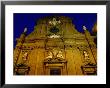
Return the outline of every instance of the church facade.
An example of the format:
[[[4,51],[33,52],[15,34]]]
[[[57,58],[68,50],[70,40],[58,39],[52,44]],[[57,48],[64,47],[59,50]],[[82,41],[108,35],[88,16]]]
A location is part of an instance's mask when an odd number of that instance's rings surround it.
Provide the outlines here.
[[[94,36],[92,36],[86,28],[87,27],[83,26],[82,30],[84,30],[84,33],[81,33],[76,30],[74,25],[69,17],[61,16],[48,16],[50,17],[45,17],[38,20],[37,25],[35,25],[33,32],[32,32],[28,35],[25,33],[28,31],[27,28],[25,28],[23,33],[21,34],[19,38],[17,38],[17,42],[16,46],[14,50],[14,59],[13,63],[14,69],[13,68],[14,75],[97,75],[97,48],[95,43],[94,42]]]

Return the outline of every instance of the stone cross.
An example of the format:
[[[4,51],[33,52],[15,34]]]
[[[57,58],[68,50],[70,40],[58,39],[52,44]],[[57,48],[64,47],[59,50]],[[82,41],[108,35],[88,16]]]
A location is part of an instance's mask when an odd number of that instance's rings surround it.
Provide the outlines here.
[[[56,26],[56,25],[61,23],[59,19],[59,21],[55,20],[57,19],[55,18],[54,17],[52,21],[49,21],[49,24]]]

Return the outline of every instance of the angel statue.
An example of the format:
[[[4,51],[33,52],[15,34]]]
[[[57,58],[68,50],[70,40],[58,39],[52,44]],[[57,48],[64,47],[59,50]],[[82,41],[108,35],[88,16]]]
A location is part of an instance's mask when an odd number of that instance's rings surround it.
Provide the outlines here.
[[[49,51],[48,56],[45,58],[52,58],[53,56],[52,52]]]
[[[57,55],[57,57],[63,58],[62,51],[59,51]]]

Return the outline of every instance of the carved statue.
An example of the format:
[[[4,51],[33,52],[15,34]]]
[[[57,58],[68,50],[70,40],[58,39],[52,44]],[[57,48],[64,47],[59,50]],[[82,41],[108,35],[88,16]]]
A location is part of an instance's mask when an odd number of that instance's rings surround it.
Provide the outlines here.
[[[86,64],[90,63],[90,59],[88,54],[87,51],[83,51],[84,55],[84,63]]]
[[[87,52],[85,50],[84,53],[85,58],[87,58],[89,56]]]
[[[87,30],[86,26],[83,26],[83,30]]]
[[[26,54],[25,52],[22,58],[22,63],[25,63],[27,59],[28,55],[27,51]]]
[[[27,28],[24,28],[24,33],[27,32]]]
[[[45,58],[54,58],[54,59],[58,57],[63,58],[62,51],[59,51],[55,49],[51,50],[53,51],[49,51],[48,56]]]
[[[58,50],[54,49],[52,50],[53,52],[53,56],[56,57],[58,53]]]
[[[53,56],[52,52],[49,51],[48,56],[45,58],[52,58]]]
[[[57,55],[57,57],[63,58],[62,51],[59,51]]]

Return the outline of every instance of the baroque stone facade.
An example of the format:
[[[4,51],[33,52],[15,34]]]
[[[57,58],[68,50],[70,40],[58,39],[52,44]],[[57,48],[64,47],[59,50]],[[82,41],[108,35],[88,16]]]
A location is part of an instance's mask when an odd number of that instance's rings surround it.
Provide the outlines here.
[[[16,46],[14,50],[14,75],[96,75],[97,73],[97,50],[96,45],[94,42],[94,36],[91,36],[89,32],[86,28],[87,27],[83,26],[84,33],[81,33],[76,30],[74,24],[72,24],[72,20],[68,17],[62,16],[48,16],[50,17],[45,17],[41,19],[38,20],[37,25],[35,25],[34,29],[33,33],[32,31],[29,35],[26,35],[27,30],[28,31],[26,27],[20,37],[21,38],[17,38],[17,42]]]

